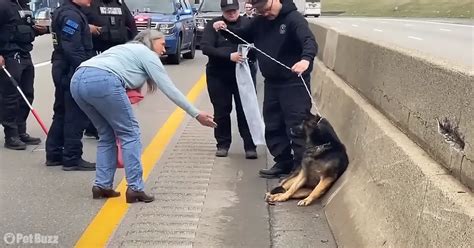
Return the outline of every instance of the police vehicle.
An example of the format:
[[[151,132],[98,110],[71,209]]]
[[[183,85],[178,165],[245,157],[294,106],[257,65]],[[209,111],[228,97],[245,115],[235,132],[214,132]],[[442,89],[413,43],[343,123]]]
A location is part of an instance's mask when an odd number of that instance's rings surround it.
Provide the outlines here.
[[[222,16],[222,13],[220,5],[220,1],[216,0],[205,0],[201,2],[197,11],[196,20],[196,44],[198,48],[201,40],[204,29],[208,21],[209,21],[216,17]]]
[[[202,37],[203,32],[207,22],[217,17],[222,16],[222,11],[220,5],[220,0],[202,0],[197,11],[196,18],[196,47],[200,48],[199,47],[200,41]],[[240,11],[240,15],[244,14],[245,1],[239,0]]]
[[[181,56],[186,59],[193,59],[195,55],[196,39],[196,31],[193,7],[188,0],[129,0],[125,2],[134,16],[138,31],[150,28],[156,29],[165,34],[166,38],[166,59],[168,63],[175,64],[179,64],[181,60]]]

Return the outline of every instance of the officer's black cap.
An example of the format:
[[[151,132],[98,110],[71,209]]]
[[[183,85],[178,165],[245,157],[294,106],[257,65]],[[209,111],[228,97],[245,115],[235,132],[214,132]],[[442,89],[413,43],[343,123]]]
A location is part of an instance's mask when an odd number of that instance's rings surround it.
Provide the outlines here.
[[[239,8],[239,4],[238,0],[221,0],[221,10],[223,11],[234,10],[238,10]]]

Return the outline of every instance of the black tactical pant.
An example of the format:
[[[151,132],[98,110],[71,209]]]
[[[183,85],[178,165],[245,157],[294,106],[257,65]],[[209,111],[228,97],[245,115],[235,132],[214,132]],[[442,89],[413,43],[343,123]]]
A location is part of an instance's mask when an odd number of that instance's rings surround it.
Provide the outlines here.
[[[69,89],[69,85],[72,77],[72,74],[66,63],[59,60],[53,61],[52,72],[53,79],[55,86],[55,99],[53,109],[54,110],[53,121],[48,134],[46,142],[46,159],[49,161],[62,161],[64,166],[76,166],[81,158],[83,145],[82,140],[84,130],[89,125],[89,120],[83,111],[81,110],[72,97]]]
[[[5,138],[16,137],[22,134],[26,133],[26,123],[30,110],[28,106],[16,88],[2,69],[1,68],[0,75],[0,119],[4,128]],[[33,104],[34,94],[34,75],[35,73],[30,54],[15,55],[4,57],[6,68],[16,81],[30,103]]]
[[[305,142],[303,138],[298,138],[290,136],[290,128],[300,125],[310,112],[311,108],[311,101],[301,79],[297,78],[291,81],[281,82],[277,82],[270,80],[265,80],[265,85],[263,109],[263,113],[265,125],[265,136],[268,149],[273,156],[276,163],[295,166],[301,163]],[[310,79],[308,76],[305,80],[309,88],[310,83]]]
[[[207,86],[211,102],[213,104],[214,112],[214,120],[218,126],[214,129],[214,133],[217,143],[217,148],[229,149],[232,140],[231,125],[232,99],[233,97],[235,102],[238,126],[239,132],[244,142],[244,150],[255,150],[256,146],[254,145],[248,125],[243,110],[238,90],[235,74],[235,68],[225,70],[207,67],[206,71],[207,81]]]

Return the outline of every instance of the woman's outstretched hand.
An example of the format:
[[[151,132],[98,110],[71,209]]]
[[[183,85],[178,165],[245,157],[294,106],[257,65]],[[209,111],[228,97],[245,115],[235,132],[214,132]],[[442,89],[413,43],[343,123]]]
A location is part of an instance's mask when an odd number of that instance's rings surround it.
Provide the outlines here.
[[[198,116],[196,118],[199,122],[201,125],[214,128],[218,126],[217,125],[214,121],[214,117],[211,115],[205,112],[200,112]]]

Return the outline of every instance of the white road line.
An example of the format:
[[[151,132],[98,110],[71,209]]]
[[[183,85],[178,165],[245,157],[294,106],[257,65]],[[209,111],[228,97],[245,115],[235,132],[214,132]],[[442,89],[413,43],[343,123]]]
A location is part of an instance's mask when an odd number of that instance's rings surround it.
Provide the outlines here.
[[[430,24],[437,24],[442,25],[455,26],[469,28],[474,28],[474,26],[472,25],[459,24],[451,23],[446,23],[431,21],[410,20],[389,19],[380,19],[378,18],[374,20],[387,21],[405,22],[419,23]]]
[[[383,30],[377,29],[373,29],[373,31],[379,32],[383,32]]]
[[[442,28],[440,29],[439,30],[447,32],[451,32],[451,30]]]
[[[353,24],[351,25],[354,27],[359,27],[359,25]]]
[[[44,62],[40,63],[34,65],[35,69],[36,68],[48,65],[52,62],[49,61]]]
[[[424,39],[418,37],[412,36],[408,36],[408,38],[416,40],[420,40],[420,41]]]

